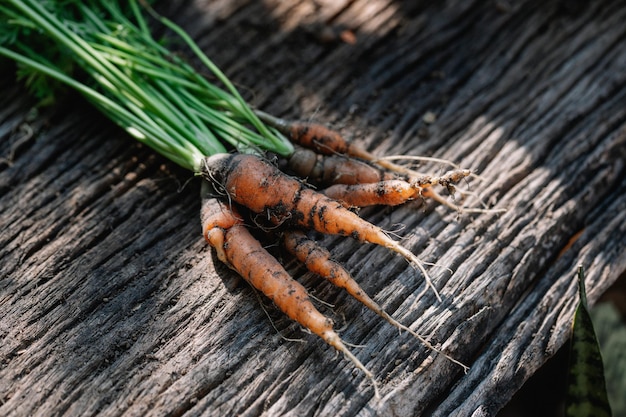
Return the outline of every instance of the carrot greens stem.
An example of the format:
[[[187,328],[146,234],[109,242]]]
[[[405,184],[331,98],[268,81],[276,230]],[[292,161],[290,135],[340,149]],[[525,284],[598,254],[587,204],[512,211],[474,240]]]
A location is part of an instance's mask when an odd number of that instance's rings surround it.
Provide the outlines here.
[[[18,63],[18,73],[40,97],[53,96],[56,92],[52,80],[70,87],[84,96],[106,115],[142,142],[181,166],[199,173],[204,156],[227,152],[227,145],[240,151],[265,150],[288,156],[293,153],[293,146],[280,132],[265,125],[257,116],[224,73],[206,56],[192,39],[175,23],[159,15],[143,0],[118,1],[96,0],[9,0],[0,5],[0,56],[4,56]],[[165,29],[174,33],[200,62],[203,67],[199,70],[154,39],[145,11]],[[219,85],[208,80],[200,72],[206,70],[216,78]]]

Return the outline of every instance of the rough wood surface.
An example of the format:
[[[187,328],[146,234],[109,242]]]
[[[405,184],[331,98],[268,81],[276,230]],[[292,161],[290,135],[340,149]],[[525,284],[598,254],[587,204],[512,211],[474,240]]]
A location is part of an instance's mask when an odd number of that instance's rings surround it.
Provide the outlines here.
[[[580,263],[586,267],[588,295],[591,303],[626,270],[626,24],[626,5],[622,2],[503,2],[453,1],[444,3],[367,0],[313,2],[220,0],[170,3],[164,13],[181,23],[259,108],[289,118],[311,118],[334,126],[376,153],[439,156],[476,170],[487,180],[471,182],[471,189],[508,211],[504,214],[458,215],[433,204],[412,203],[394,210],[368,209],[361,214],[388,230],[403,224],[404,243],[424,259],[453,269],[430,268],[444,301],[439,304],[418,274],[396,255],[346,239],[326,239],[334,254],[391,314],[472,367],[468,374],[390,326],[335,289],[316,280],[286,258],[291,272],[334,308],[320,307],[346,325],[341,333],[381,382],[384,400],[377,404],[367,379],[315,337],[302,332],[263,301],[269,320],[254,292],[216,261],[199,235],[199,181],[136,143],[76,97],[36,116],[30,110],[34,104],[14,82],[8,65],[2,64],[0,116],[0,414],[7,416],[101,415],[106,416],[292,415],[296,416],[353,415],[494,415],[567,338],[576,301],[575,267]],[[348,44],[333,36],[346,28],[356,33],[357,43]],[[423,121],[427,111],[437,115],[433,124]],[[305,342],[285,341],[279,334]]]

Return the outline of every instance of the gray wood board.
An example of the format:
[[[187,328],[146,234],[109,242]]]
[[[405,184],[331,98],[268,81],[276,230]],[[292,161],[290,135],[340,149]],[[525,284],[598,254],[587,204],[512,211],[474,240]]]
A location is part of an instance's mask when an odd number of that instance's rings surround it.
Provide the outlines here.
[[[624,163],[626,141],[626,5],[622,2],[491,2],[458,2],[340,1],[333,2],[227,1],[170,3],[164,13],[181,24],[237,84],[254,105],[276,115],[327,123],[378,155],[403,154],[441,157],[477,171],[485,180],[460,185],[506,213],[459,214],[431,202],[416,201],[394,209],[369,209],[359,212],[367,219],[402,236],[402,243],[434,266],[428,268],[444,299],[438,303],[421,276],[402,259],[380,248],[341,238],[323,239],[334,255],[389,313],[471,368],[468,373],[392,327],[342,293],[304,271],[286,256],[286,267],[319,298],[335,306],[317,305],[335,319],[343,337],[378,379],[384,399],[376,402],[369,381],[344,358],[285,318],[213,256],[201,237],[199,222],[199,180],[138,144],[75,96],[34,116],[34,103],[14,81],[8,65],[3,65],[0,129],[0,409],[1,415],[136,415],[299,415],[495,415],[525,381],[567,341],[576,302],[576,265],[586,266],[588,296],[592,304],[626,269],[626,183]],[[350,45],[334,35],[352,29],[358,42]],[[442,174],[441,165],[423,164],[419,169]],[[432,124],[423,120],[428,111],[437,116]],[[477,207],[476,196],[464,202]],[[282,337],[303,339],[301,344]]]

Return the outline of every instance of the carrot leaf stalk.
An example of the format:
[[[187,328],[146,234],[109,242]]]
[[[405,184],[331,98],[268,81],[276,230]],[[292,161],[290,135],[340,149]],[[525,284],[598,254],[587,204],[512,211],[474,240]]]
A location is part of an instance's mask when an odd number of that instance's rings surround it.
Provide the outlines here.
[[[99,0],[53,0],[43,3],[37,0],[9,0],[0,5],[0,20],[5,21],[6,35],[0,38],[0,54],[17,62],[24,77],[30,80],[38,95],[46,96],[54,93],[54,84],[42,82],[42,78],[50,79],[75,89],[112,120],[124,128],[134,137],[183,167],[199,173],[204,156],[225,152],[227,144],[239,150],[260,149],[287,156],[293,152],[293,145],[282,134],[261,122],[224,74],[218,68],[176,24],[164,18],[158,19],[168,28],[179,36],[205,66],[202,70],[212,74],[222,83],[223,87],[211,83],[187,62],[161,45],[152,35],[136,1],[128,1],[130,11],[123,8],[122,2]],[[56,62],[59,55],[72,65],[62,69]]]

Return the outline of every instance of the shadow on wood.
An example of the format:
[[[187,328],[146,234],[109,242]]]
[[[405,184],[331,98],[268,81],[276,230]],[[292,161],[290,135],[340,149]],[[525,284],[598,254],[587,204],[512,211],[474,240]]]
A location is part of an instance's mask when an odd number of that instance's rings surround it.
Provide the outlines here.
[[[289,262],[289,270],[320,298],[336,306],[324,311],[345,322],[344,339],[364,347],[353,349],[380,380],[384,399],[376,404],[367,380],[316,338],[304,333],[265,304],[275,325],[286,337],[303,339],[305,343],[287,342],[273,329],[253,292],[214,260],[200,236],[197,180],[134,142],[75,96],[33,118],[28,111],[35,105],[9,77],[3,77],[0,113],[0,252],[0,409],[3,415],[375,415],[494,415],[522,385],[567,339],[576,302],[575,265],[585,265],[589,300],[593,303],[626,268],[625,250],[626,62],[626,6],[618,2],[594,2],[571,12],[556,2],[518,4],[467,2],[434,6],[427,2],[360,1],[346,2],[215,1],[207,5],[172,2],[164,13],[181,23],[259,108],[286,118],[311,118],[334,126],[375,153],[437,156],[476,170],[486,181],[472,181],[469,188],[491,203],[509,210],[503,214],[460,215],[430,203],[361,211],[369,220],[391,231],[403,224],[403,242],[423,259],[452,269],[430,269],[444,300],[438,303],[419,275],[397,256],[347,239],[325,239],[334,254],[389,313],[471,367],[469,374],[397,331],[341,293]],[[350,30],[357,36],[354,45],[326,35],[329,30]],[[419,169],[439,172],[440,166],[426,165]],[[465,203],[479,205],[473,196]]]

